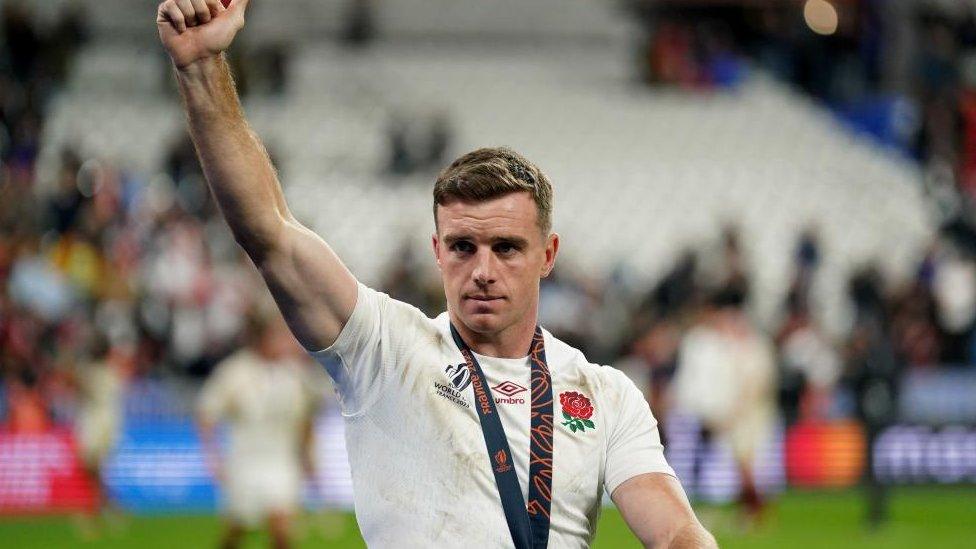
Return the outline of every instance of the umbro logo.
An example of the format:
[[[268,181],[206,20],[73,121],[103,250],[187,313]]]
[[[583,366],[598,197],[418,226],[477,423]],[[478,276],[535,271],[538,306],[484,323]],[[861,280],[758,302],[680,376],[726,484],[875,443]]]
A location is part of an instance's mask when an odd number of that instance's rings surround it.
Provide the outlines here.
[[[493,387],[492,386],[492,391],[504,396],[495,396],[495,402],[498,404],[524,404],[525,402],[524,398],[514,398],[515,395],[527,391],[528,389],[514,382],[506,380]]]
[[[491,389],[507,397],[511,397],[517,394],[528,390],[524,387],[511,381],[505,380]]]

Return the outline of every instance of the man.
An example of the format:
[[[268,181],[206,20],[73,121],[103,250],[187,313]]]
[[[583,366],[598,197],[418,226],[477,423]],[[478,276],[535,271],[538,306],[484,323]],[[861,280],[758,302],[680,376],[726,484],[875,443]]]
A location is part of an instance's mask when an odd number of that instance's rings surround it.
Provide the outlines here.
[[[344,416],[359,526],[368,545],[379,547],[512,547],[584,547],[594,535],[603,491],[607,490],[638,537],[648,546],[709,547],[715,543],[698,522],[663,455],[654,420],[640,392],[617,371],[588,364],[581,354],[536,327],[540,279],[552,271],[560,240],[551,230],[552,189],[543,173],[512,150],[486,148],[461,157],[440,175],[435,187],[433,251],[444,282],[449,311],[435,319],[359,284],[324,241],[293,219],[263,147],[245,121],[222,53],[242,26],[247,0],[235,0],[226,9],[216,0],[167,0],[158,7],[159,36],[173,60],[192,135],[211,189],[236,238],[262,274],[293,333],[333,376]]]
[[[315,380],[308,368],[300,359],[301,353],[280,317],[266,313],[252,315],[245,335],[249,345],[219,364],[200,392],[198,411],[200,437],[211,468],[223,491],[227,521],[222,547],[238,547],[246,530],[266,522],[275,548],[290,546],[289,521],[300,503],[302,476],[312,474],[312,430],[325,380]],[[216,426],[223,421],[230,425],[229,444],[225,455],[221,456],[215,440]]]
[[[75,426],[75,434],[80,458],[88,476],[97,488],[95,512],[99,513],[112,526],[118,526],[118,511],[110,500],[108,487],[102,474],[109,458],[114,450],[121,431],[125,385],[132,368],[132,352],[111,344],[107,336],[98,332],[92,336],[90,360],[80,363],[77,369],[69,373],[69,382],[77,388],[80,405]],[[94,516],[80,518],[78,524],[86,538],[96,535]]]
[[[744,310],[745,292],[742,286],[732,285],[716,292],[712,297],[700,324],[689,331],[681,343],[675,382],[676,400],[681,408],[696,415],[702,424],[702,440],[707,443],[714,436],[731,450],[740,474],[740,502],[747,526],[753,526],[761,517],[763,505],[757,486],[754,467],[757,454],[771,439],[775,418],[776,363],[773,346],[766,336],[755,329]],[[700,469],[703,452],[699,452],[696,469]],[[702,483],[697,470],[696,481]]]

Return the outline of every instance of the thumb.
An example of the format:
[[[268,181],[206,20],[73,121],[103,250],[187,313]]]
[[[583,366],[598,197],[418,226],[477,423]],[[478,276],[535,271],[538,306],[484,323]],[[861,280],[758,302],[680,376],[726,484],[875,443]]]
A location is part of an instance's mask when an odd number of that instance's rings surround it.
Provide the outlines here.
[[[222,0],[222,3],[226,2],[226,6],[228,10],[232,11],[237,10],[241,10],[242,12],[246,9],[248,5],[250,0]]]

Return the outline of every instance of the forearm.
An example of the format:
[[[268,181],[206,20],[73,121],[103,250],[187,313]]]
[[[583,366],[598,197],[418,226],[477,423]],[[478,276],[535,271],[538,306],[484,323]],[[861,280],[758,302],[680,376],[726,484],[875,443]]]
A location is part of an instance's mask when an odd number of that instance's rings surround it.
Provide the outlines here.
[[[715,540],[704,528],[697,519],[677,479],[670,475],[659,473],[649,473],[634,477],[617,487],[611,496],[628,525],[645,547],[664,548],[680,548],[709,549],[717,547]]]
[[[190,132],[209,186],[235,237],[252,258],[257,259],[269,251],[278,241],[281,229],[290,216],[277,176],[263,145],[247,124],[228,65],[222,54],[176,70],[180,92],[184,102]]]

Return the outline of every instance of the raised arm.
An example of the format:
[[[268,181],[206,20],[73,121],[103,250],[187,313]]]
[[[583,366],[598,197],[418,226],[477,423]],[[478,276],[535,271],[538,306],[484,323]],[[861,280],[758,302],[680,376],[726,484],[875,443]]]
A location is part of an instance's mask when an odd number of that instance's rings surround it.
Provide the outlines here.
[[[352,275],[322,239],[295,220],[288,208],[275,171],[265,149],[246,121],[223,53],[244,24],[244,13],[249,0],[234,0],[225,8],[220,0],[165,0],[158,8],[157,23],[160,39],[173,61],[191,135],[209,186],[236,239],[260,271],[291,330],[306,349],[317,350],[331,345],[354,309],[357,297],[357,283]]]

